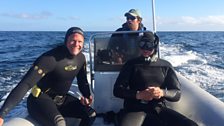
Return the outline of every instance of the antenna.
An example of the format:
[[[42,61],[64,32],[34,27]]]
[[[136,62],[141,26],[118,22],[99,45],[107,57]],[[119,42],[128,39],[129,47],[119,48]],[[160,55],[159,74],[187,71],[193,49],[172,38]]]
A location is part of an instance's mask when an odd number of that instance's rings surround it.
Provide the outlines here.
[[[153,33],[156,34],[156,24],[155,11],[155,0],[152,0],[152,13],[153,27]],[[159,49],[160,42],[158,42],[158,58],[160,58],[160,47]]]
[[[152,0],[152,13],[153,27],[153,32],[156,33],[156,24],[155,11],[155,0]]]

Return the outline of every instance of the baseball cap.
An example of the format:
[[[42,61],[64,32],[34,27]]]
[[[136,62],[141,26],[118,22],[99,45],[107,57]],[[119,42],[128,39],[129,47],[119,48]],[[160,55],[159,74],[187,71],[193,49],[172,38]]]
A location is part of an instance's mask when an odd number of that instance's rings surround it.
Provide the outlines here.
[[[140,12],[136,9],[131,9],[127,12],[126,12],[124,16],[126,16],[131,15],[137,17],[141,17],[141,16]]]

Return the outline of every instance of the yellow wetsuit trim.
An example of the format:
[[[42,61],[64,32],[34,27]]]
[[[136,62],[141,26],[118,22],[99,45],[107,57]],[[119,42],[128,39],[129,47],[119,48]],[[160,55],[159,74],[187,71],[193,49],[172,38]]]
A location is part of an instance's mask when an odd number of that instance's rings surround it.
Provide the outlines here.
[[[36,85],[35,84],[31,91],[32,95],[35,97],[39,97],[40,93],[41,93],[41,89]]]

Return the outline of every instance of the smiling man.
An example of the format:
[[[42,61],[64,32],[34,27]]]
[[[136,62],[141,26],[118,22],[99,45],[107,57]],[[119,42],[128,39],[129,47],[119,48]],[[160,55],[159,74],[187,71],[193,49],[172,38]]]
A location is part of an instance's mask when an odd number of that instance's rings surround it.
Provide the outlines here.
[[[12,91],[8,97],[0,110],[0,126],[2,126],[4,117],[24,96],[28,90],[32,88],[31,94],[29,96],[27,100],[27,106],[29,114],[38,122],[42,125],[47,126],[66,126],[66,121],[65,123],[64,117],[72,117],[81,118],[80,126],[88,126],[92,125],[96,115],[95,111],[89,106],[93,103],[93,98],[90,93],[89,84],[87,80],[86,64],[86,60],[84,55],[81,51],[84,45],[84,34],[83,30],[77,27],[71,27],[66,33],[65,37],[64,44],[44,53],[35,61],[33,65],[24,77],[19,83]],[[75,77],[77,77],[77,81],[79,89],[82,94],[81,100],[70,95],[68,93],[69,90]]]

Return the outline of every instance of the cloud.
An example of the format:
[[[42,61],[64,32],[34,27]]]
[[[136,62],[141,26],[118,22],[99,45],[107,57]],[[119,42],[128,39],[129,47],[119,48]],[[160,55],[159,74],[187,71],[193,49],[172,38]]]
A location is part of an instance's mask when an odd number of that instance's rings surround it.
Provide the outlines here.
[[[171,18],[167,18],[157,17],[158,23],[158,24],[163,25],[173,24],[178,25],[183,25],[194,26],[203,25],[201,26],[206,25],[224,25],[224,15],[220,15],[218,16],[210,16],[200,17],[184,16],[176,18],[177,17]]]
[[[35,14],[21,13],[5,13],[1,14],[2,16],[14,18],[21,19],[29,19],[33,20],[46,19],[50,17],[51,16],[53,15],[49,12],[44,11],[42,12],[38,13],[40,14]]]
[[[194,25],[224,25],[224,16],[215,16],[199,17],[189,17],[189,16],[187,17],[185,16],[181,18],[182,20],[185,24]]]
[[[200,24],[200,21],[193,17],[188,16],[185,16],[181,17],[181,21],[180,19],[181,23],[180,21],[179,24],[183,24],[196,25]]]
[[[207,21],[209,24],[214,25],[224,25],[224,15],[220,16],[209,16],[204,20]]]

